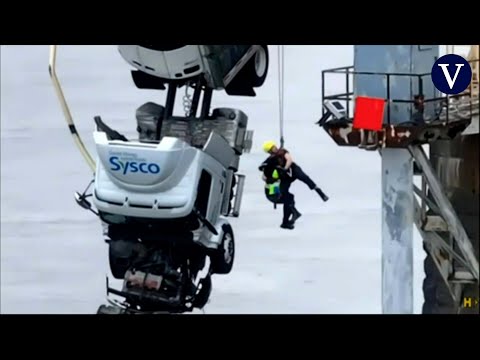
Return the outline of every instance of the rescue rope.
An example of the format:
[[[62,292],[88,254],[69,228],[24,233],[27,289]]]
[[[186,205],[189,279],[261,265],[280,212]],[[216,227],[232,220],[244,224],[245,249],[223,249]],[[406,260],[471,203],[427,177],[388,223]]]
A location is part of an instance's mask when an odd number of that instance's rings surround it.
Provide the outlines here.
[[[279,114],[280,136],[280,147],[284,148],[284,45],[278,45],[278,67],[279,89]]]

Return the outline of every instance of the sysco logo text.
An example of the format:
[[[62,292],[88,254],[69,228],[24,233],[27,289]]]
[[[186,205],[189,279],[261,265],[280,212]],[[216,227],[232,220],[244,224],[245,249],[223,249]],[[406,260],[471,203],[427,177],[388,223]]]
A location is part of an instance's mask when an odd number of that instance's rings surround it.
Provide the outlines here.
[[[160,168],[157,164],[153,163],[140,162],[132,161],[126,161],[124,162],[120,161],[118,157],[114,156],[110,157],[109,161],[112,166],[110,169],[113,171],[121,171],[124,175],[130,172],[133,173],[139,172],[147,174],[157,174],[160,172]]]

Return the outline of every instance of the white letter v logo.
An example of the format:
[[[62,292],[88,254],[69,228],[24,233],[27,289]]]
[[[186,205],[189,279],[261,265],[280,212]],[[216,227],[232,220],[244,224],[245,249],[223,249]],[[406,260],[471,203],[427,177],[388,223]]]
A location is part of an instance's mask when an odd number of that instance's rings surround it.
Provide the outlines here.
[[[452,89],[454,85],[460,70],[464,65],[465,64],[455,64],[457,68],[454,78],[452,79],[448,71],[448,64],[438,64],[442,69],[450,89]]]

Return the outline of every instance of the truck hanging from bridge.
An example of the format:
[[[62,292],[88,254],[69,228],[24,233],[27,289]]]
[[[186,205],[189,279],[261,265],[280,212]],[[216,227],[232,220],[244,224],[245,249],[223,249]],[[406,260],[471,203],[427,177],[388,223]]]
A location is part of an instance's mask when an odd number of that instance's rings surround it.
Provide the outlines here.
[[[119,45],[117,49],[126,62],[136,68],[130,72],[135,86],[140,89],[168,90],[164,105],[148,102],[138,107],[136,113],[138,139],[129,139],[111,128],[98,116],[94,117],[96,126],[94,135],[97,157],[93,159],[81,141],[55,72],[56,46],[51,46],[50,73],[72,135],[94,174],[94,178],[84,192],[75,194],[77,204],[96,214],[105,226],[106,241],[109,248],[109,264],[112,277],[123,282],[122,289],[111,288],[107,276],[107,300],[112,306],[101,305],[97,312],[104,314],[135,313],[181,313],[204,307],[210,297],[213,274],[229,274],[233,268],[235,252],[234,235],[228,216],[239,216],[244,179],[244,175],[238,174],[240,155],[250,150],[253,132],[247,130],[248,116],[240,109],[224,108],[211,109],[212,91],[223,90],[231,96],[256,96],[254,89],[262,86],[268,74],[269,57],[267,45]],[[174,115],[175,100],[178,87],[194,88],[194,93],[184,116]],[[94,190],[87,194],[92,184]]]

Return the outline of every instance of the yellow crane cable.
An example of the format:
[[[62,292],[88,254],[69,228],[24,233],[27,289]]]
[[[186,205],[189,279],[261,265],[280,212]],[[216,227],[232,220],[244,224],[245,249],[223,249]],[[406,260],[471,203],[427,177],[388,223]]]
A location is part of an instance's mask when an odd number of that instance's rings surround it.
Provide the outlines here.
[[[56,61],[57,45],[50,45],[49,72],[51,78],[63,112],[71,134],[78,148],[92,171],[95,171],[95,162],[83,143],[79,134],[76,128],[70,111],[64,95],[59,81],[56,72]]]

